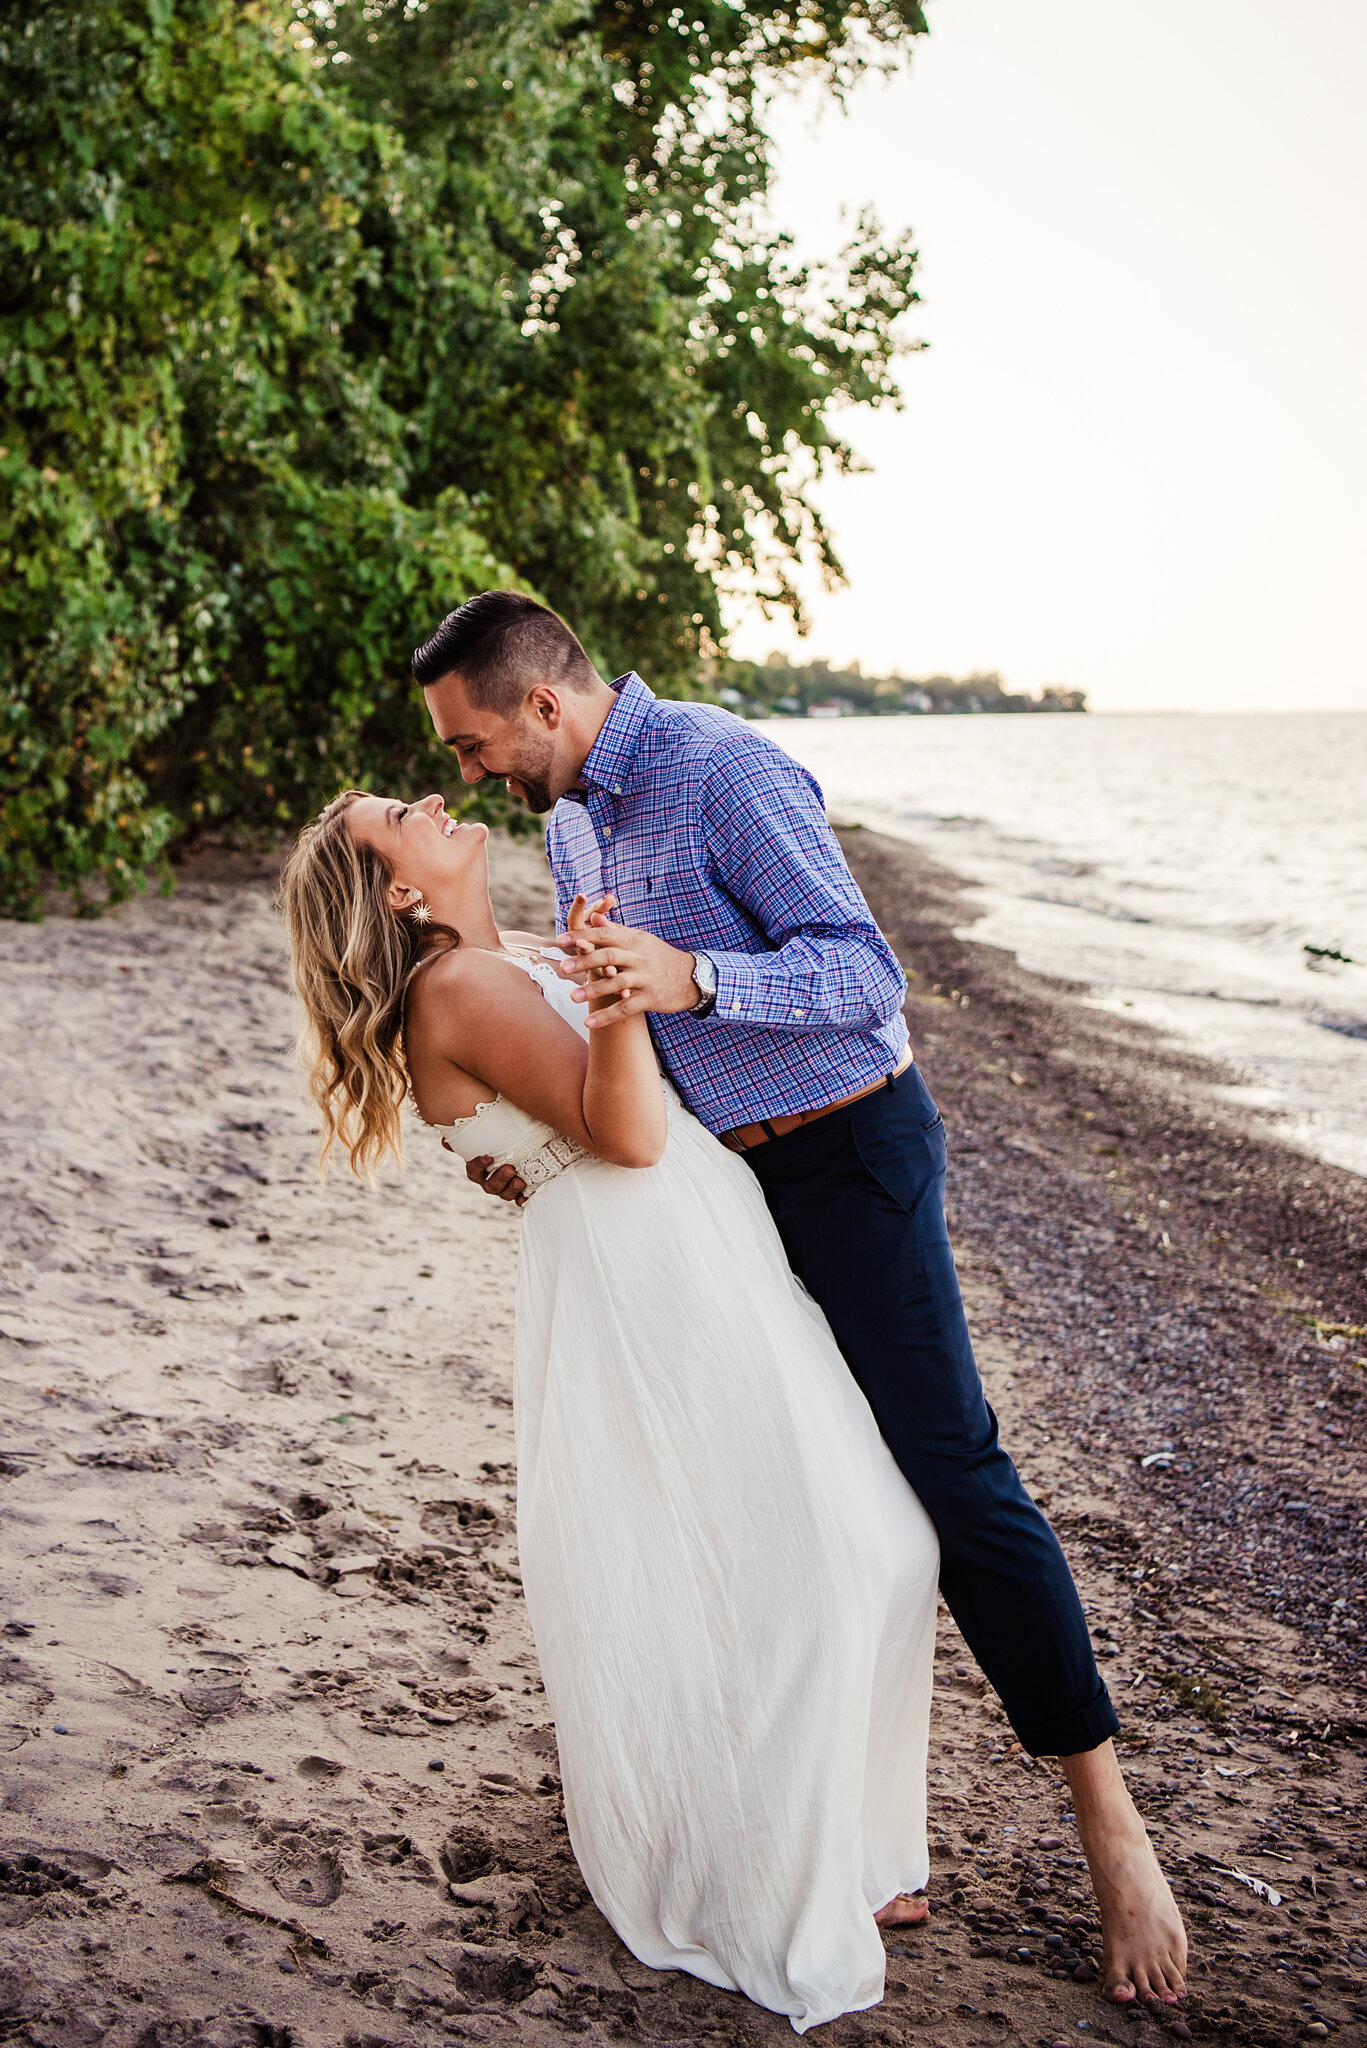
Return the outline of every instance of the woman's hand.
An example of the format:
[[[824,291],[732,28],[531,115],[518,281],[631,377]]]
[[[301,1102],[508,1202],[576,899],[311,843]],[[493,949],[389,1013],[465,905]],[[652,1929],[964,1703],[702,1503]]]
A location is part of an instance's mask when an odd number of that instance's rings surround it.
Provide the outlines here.
[[[556,942],[569,957],[556,969],[561,977],[581,984],[573,1000],[588,1001],[591,1011],[612,1013],[591,1019],[596,1028],[642,1013],[675,1014],[694,1008],[701,996],[693,977],[696,960],[694,953],[681,951],[649,932],[634,929],[591,915]],[[605,982],[612,994],[590,996],[587,983]]]
[[[602,942],[593,934],[611,928],[608,914],[616,905],[616,897],[609,892],[590,905],[584,894],[576,894],[569,908],[566,934],[555,942],[571,952],[580,969],[580,981],[609,983],[610,987],[600,994],[593,994],[586,988],[575,996],[575,1000],[588,1002],[590,1013],[615,1006],[625,993],[614,969],[587,963],[595,960],[595,947]]]

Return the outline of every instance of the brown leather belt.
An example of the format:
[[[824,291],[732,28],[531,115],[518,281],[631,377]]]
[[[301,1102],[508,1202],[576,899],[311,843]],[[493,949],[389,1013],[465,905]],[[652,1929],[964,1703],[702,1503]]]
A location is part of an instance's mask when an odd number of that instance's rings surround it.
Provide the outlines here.
[[[804,1125],[827,1116],[877,1092],[912,1065],[912,1054],[909,1048],[900,1063],[891,1074],[868,1086],[826,1105],[753,1122],[719,1133],[720,1141],[733,1151],[741,1153],[766,1143],[771,1139],[786,1135]]]

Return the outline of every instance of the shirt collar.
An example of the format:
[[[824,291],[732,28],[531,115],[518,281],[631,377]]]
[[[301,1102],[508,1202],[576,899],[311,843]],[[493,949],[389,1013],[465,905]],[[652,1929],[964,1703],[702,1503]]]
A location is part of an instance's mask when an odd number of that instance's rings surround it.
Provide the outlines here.
[[[656,701],[653,693],[636,672],[631,671],[613,681],[616,699],[585,762],[580,778],[582,785],[600,788],[614,795],[620,795],[629,778],[634,758]]]

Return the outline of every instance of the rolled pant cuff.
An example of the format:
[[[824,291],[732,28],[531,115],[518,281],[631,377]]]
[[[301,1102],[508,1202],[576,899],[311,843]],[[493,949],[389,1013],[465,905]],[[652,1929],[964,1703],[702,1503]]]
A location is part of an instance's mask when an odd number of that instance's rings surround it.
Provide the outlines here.
[[[1046,1722],[1025,1726],[1012,1722],[1023,1749],[1033,1756],[1068,1756],[1095,1749],[1118,1733],[1120,1723],[1105,1684],[1099,1681],[1099,1690],[1094,1699],[1085,1706]]]

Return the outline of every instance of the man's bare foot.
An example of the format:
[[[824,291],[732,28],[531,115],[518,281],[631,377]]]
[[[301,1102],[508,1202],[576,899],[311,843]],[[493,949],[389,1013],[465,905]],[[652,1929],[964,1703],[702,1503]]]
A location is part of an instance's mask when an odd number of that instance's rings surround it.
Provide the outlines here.
[[[882,1929],[910,1926],[922,1924],[928,1920],[930,1913],[929,1903],[925,1896],[899,1893],[875,1914],[875,1924]]]
[[[1186,1938],[1181,1916],[1124,1781],[1111,1741],[1099,1748],[1060,1759],[1073,1794],[1079,1832],[1100,1911],[1103,1934],[1103,1995],[1119,2005],[1138,2002],[1173,2004],[1185,1998]]]

